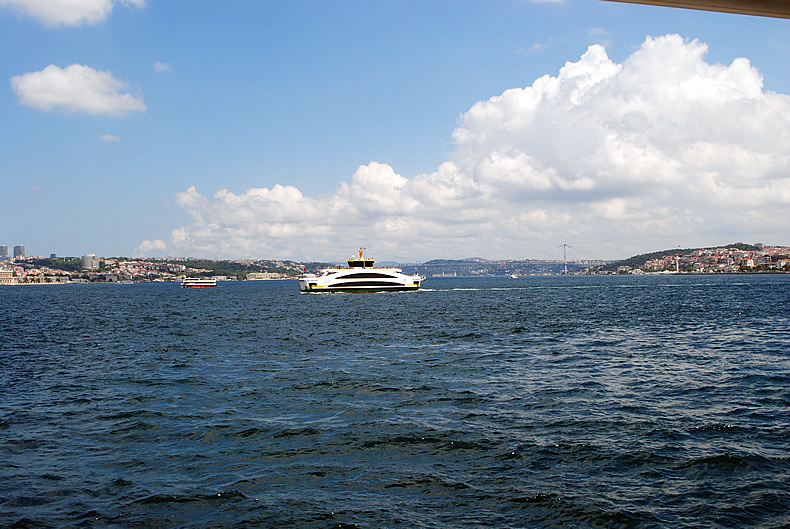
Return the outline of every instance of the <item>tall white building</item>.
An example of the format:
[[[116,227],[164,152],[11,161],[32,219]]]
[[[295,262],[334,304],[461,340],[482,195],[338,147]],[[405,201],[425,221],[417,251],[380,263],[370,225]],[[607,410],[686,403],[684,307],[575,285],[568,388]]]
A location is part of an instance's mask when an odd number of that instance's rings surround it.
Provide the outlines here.
[[[92,270],[99,268],[99,258],[97,258],[95,254],[86,254],[82,256],[81,265],[82,269]]]

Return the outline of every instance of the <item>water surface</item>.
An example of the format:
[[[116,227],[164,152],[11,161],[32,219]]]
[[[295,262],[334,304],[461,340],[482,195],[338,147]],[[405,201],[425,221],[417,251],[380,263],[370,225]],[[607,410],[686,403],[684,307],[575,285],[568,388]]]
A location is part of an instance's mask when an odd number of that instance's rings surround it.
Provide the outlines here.
[[[174,284],[19,286],[0,289],[0,527],[371,527],[787,527],[790,523],[790,275],[757,276],[462,278],[429,279],[418,293],[300,295],[296,281],[223,283],[212,289],[182,289]]]

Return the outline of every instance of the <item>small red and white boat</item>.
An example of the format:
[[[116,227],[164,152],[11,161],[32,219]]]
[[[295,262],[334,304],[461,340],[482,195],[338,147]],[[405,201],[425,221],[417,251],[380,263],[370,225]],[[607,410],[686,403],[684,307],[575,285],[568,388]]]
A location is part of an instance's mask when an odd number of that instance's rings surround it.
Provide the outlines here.
[[[210,278],[184,278],[181,285],[183,288],[208,287],[216,287],[216,279]]]

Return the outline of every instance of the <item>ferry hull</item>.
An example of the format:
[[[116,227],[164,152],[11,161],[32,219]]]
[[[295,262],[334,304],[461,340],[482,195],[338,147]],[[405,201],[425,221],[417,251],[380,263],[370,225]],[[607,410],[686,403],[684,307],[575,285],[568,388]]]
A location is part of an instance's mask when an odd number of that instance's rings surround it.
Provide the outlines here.
[[[308,293],[334,293],[338,292],[357,293],[395,292],[411,291],[415,291],[420,288],[420,284],[404,285],[380,286],[324,286],[307,284],[300,281],[300,291]]]

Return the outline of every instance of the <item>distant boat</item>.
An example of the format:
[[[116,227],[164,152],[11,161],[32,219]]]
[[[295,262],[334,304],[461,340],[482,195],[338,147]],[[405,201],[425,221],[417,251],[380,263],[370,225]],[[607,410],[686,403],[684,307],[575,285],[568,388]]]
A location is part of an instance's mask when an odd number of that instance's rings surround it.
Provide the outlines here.
[[[511,274],[510,277],[512,279],[517,279],[519,276],[518,275],[514,273],[515,274]]]
[[[374,260],[363,256],[363,249],[359,249],[359,258],[353,257],[347,260],[348,267],[334,267],[321,269],[319,274],[306,274],[299,278],[300,291],[305,292],[371,292],[394,291],[411,291],[419,289],[421,283],[425,278],[417,274],[413,275],[404,274],[400,268],[388,267],[373,268]]]
[[[182,288],[210,287],[216,287],[216,280],[212,278],[184,278],[182,282]]]

